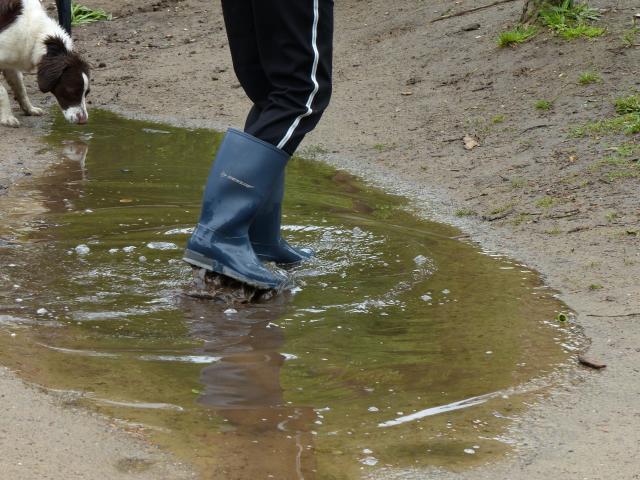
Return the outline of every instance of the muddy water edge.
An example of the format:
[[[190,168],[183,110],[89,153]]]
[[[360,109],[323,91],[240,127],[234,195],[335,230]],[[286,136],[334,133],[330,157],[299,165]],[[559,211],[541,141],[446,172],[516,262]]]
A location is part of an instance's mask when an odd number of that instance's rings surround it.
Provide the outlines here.
[[[355,178],[314,162],[294,158],[288,169],[285,230],[288,239],[316,250],[317,259],[290,271],[296,288],[272,301],[251,306],[222,304],[185,296],[192,271],[179,260],[189,229],[197,219],[204,181],[221,136],[208,130],[191,130],[125,119],[106,112],[96,112],[88,128],[72,128],[55,119],[46,142],[67,160],[40,181],[39,191],[48,210],[27,228],[2,233],[10,241],[0,244],[0,362],[17,370],[22,377],[48,388],[67,391],[75,402],[122,420],[197,467],[203,479],[289,478],[352,479],[385,467],[437,466],[455,470],[490,461],[510,451],[506,432],[511,418],[548,387],[551,377],[565,366],[580,342],[571,325],[556,320],[567,309],[528,267],[457,240],[458,230],[416,218],[405,211],[405,200],[365,186]]]

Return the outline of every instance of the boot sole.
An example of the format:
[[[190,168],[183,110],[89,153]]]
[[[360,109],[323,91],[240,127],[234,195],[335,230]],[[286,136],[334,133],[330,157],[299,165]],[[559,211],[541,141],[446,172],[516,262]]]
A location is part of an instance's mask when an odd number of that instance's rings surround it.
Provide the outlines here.
[[[273,285],[255,281],[229,268],[217,261],[192,250],[186,249],[182,260],[194,266],[213,272],[224,275],[238,281],[257,288],[265,290],[276,290],[283,286],[281,285]]]

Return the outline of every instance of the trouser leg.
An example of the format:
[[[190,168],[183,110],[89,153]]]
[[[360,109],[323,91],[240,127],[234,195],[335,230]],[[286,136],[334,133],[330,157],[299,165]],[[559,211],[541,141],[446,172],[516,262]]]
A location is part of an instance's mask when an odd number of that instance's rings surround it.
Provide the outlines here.
[[[67,32],[67,33],[71,34],[71,26],[72,21],[71,8],[71,0],[56,0],[56,4],[57,6],[59,23]]]
[[[253,0],[222,0],[223,14],[235,73],[243,89],[249,98],[254,104],[247,117],[245,124],[245,131],[256,122],[262,110],[266,105],[269,94],[271,90],[271,86],[261,63],[254,20]]]
[[[333,19],[333,0],[222,0],[223,8],[235,70],[244,89],[260,113],[247,124],[247,132],[284,150],[290,154],[294,152],[306,134],[315,128],[330,100],[331,90]]]
[[[254,104],[250,110],[249,114],[247,116],[245,123],[244,130],[247,131],[257,122],[263,110],[258,105]]]

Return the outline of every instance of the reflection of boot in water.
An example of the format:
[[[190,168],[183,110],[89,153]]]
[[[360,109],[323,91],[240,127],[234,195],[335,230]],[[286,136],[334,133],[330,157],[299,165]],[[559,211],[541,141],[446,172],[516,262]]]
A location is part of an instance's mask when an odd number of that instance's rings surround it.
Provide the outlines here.
[[[313,479],[314,464],[311,429],[316,416],[312,408],[285,407],[279,377],[284,357],[273,351],[260,350],[253,352],[230,354],[202,371],[201,380],[207,387],[198,402],[216,408],[234,430],[225,433],[224,440],[230,458],[226,458],[238,464],[226,466],[227,473],[240,468],[243,473],[239,478]]]
[[[199,403],[222,409],[245,409],[278,407],[283,403],[282,392],[279,381],[280,368],[284,361],[284,357],[276,352],[265,350],[248,352],[237,352],[224,357],[219,361],[203,369],[201,373],[201,381],[206,387],[204,393],[199,399]]]
[[[313,479],[315,468],[312,444],[311,426],[315,420],[315,412],[310,408],[298,408],[286,405],[280,383],[280,371],[286,358],[278,352],[284,342],[283,331],[271,323],[281,317],[282,307],[270,304],[270,309],[250,307],[230,316],[221,314],[219,309],[207,302],[189,301],[193,316],[190,325],[191,334],[204,340],[203,354],[221,359],[203,369],[200,376],[204,389],[197,403],[213,408],[227,421],[230,428],[223,434],[217,447],[216,472],[212,472],[212,478],[238,479],[271,478],[284,480]]]

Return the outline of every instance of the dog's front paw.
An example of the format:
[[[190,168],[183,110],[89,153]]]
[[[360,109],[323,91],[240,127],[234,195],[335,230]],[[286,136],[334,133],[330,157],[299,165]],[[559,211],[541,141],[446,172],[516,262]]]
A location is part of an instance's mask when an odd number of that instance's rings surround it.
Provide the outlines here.
[[[25,115],[30,116],[42,116],[46,113],[43,109],[36,107],[31,106],[30,108],[25,111]]]
[[[7,116],[5,116],[0,118],[0,124],[6,126],[16,128],[20,126],[20,121],[19,123],[18,119],[11,115]]]

